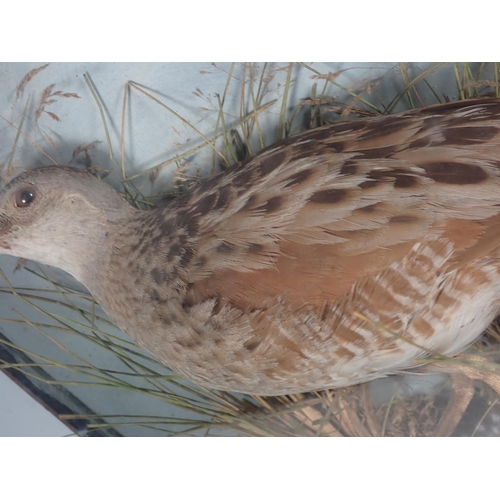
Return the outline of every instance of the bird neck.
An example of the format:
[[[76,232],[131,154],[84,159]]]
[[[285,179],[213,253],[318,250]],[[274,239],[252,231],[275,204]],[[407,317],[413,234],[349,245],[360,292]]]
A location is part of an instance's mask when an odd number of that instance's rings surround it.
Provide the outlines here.
[[[91,206],[86,204],[78,207],[73,206],[66,211],[62,209],[44,220],[34,228],[30,228],[29,238],[20,237],[15,245],[15,250],[7,252],[16,256],[39,262],[62,269],[70,274],[88,288],[92,290],[92,284],[99,280],[106,268],[113,246],[115,235],[124,227],[137,211],[128,205],[121,205],[118,210],[105,210],[99,207]]]

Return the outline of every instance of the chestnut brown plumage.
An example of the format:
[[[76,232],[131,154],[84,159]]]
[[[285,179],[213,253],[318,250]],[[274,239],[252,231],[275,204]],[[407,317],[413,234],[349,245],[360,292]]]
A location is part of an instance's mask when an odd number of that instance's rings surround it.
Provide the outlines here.
[[[451,357],[465,350],[493,320],[500,306],[500,100],[480,100],[444,104],[398,114],[331,125],[293,136],[262,151],[161,208],[145,212],[135,210],[109,186],[85,172],[66,167],[45,167],[26,171],[7,185],[0,197],[0,252],[61,267],[84,284],[112,319],[138,343],[177,372],[205,387],[264,395],[276,395],[352,385],[408,369],[434,351]]]

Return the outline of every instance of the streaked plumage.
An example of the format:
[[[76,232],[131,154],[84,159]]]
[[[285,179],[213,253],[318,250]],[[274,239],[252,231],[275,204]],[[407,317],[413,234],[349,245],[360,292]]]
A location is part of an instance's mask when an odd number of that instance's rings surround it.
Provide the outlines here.
[[[139,344],[180,374],[203,386],[268,396],[353,385],[416,366],[415,361],[433,351],[452,356],[459,353],[478,338],[500,309],[500,100],[482,100],[445,104],[388,116],[331,125],[293,136],[260,152],[162,208],[142,213],[132,208],[110,187],[84,172],[65,167],[46,167],[25,172],[7,186],[0,197],[0,252],[43,262],[67,270],[87,287],[110,317]],[[29,191],[35,198],[18,208],[16,200]]]

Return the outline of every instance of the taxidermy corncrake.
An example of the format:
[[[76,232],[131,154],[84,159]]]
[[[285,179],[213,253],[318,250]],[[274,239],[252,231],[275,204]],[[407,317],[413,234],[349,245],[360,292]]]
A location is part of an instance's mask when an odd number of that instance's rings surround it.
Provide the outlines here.
[[[415,367],[435,353],[452,358],[474,343],[500,310],[500,100],[482,100],[442,104],[398,114],[335,124],[298,134],[263,150],[159,209],[136,211],[113,188],[84,171],[56,165],[28,170],[7,185],[0,196],[0,252],[62,268],[84,284],[111,318],[140,345],[178,373],[200,385],[221,390],[264,395],[280,395],[354,385]],[[457,365],[456,371],[484,380],[500,391],[500,383],[492,372],[481,373],[468,363]],[[440,432],[444,433],[452,417],[444,417]],[[468,404],[471,388],[460,399]]]

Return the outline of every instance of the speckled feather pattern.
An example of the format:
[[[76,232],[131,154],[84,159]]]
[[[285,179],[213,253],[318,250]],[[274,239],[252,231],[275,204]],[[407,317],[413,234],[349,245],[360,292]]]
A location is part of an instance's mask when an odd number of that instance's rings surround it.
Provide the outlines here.
[[[162,208],[140,213],[132,209],[99,180],[67,168],[49,167],[24,174],[5,189],[8,194],[28,180],[37,187],[36,177],[60,176],[59,185],[79,193],[80,212],[91,216],[94,238],[87,238],[80,259],[87,259],[83,265],[62,248],[59,265],[82,281],[113,320],[138,343],[177,372],[205,387],[265,395],[276,395],[352,385],[411,368],[431,350],[454,356],[476,340],[500,310],[500,100],[485,100],[445,104],[389,116],[336,124],[299,134],[267,148]],[[2,210],[3,197],[0,201],[0,251],[49,262],[8,239],[15,225]],[[86,181],[72,183],[65,178],[85,175]],[[99,203],[98,194],[106,198],[111,209]],[[87,232],[89,217],[81,223]],[[66,238],[77,239],[74,229]]]

